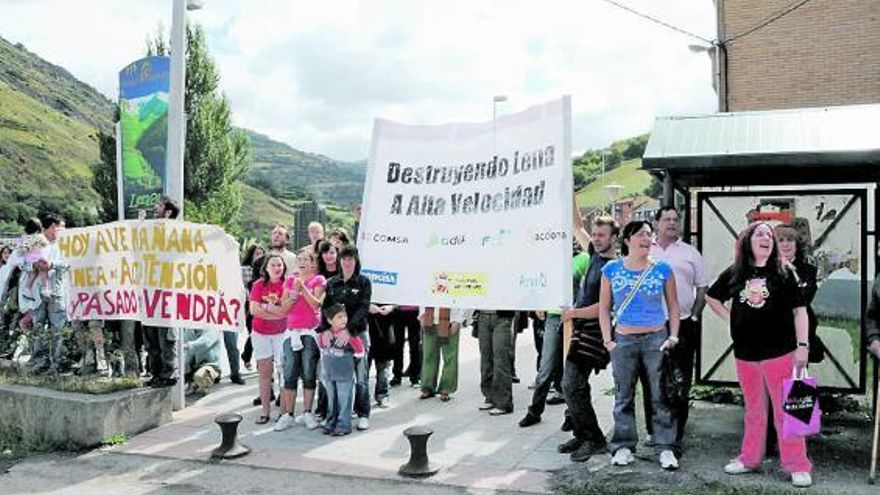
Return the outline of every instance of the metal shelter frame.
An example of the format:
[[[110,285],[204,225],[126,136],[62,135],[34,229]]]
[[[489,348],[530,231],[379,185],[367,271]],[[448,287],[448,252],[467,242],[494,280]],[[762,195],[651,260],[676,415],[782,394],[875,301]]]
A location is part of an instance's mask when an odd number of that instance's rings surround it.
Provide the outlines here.
[[[695,197],[699,204],[714,195],[754,195],[830,193],[854,194],[846,209],[857,199],[862,199],[861,245],[863,257],[873,255],[875,270],[880,269],[880,233],[877,224],[880,219],[880,133],[875,131],[880,121],[880,105],[854,105],[856,106],[717,114],[703,116],[661,117],[656,119],[641,166],[664,184],[663,204],[675,204],[675,192],[683,195],[684,239],[690,243],[694,234],[692,223],[693,189],[718,188],[712,192],[698,192]],[[860,359],[859,383],[855,387],[837,390],[865,393],[866,359]],[[860,288],[862,308],[868,303],[867,267],[863,262]],[[861,348],[865,349],[865,317],[861,314]],[[772,190],[774,186],[803,186],[803,190]],[[748,192],[725,190],[744,186],[759,188]],[[873,204],[868,205],[868,189],[874,189]],[[873,223],[868,225],[868,207],[873,210]],[[877,384],[878,368],[875,362],[873,379]],[[828,232],[846,212],[841,212]]]

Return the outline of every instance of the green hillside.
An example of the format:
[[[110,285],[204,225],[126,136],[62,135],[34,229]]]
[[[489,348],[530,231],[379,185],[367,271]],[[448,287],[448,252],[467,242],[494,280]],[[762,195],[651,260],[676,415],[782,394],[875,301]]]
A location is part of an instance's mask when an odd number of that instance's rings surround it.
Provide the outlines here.
[[[608,190],[604,188],[602,184],[619,184],[623,186],[619,193],[618,197],[623,197],[641,194],[651,181],[651,177],[649,173],[640,169],[641,165],[641,159],[633,159],[622,162],[617,168],[607,173],[604,182],[600,175],[591,183],[576,193],[577,204],[584,208],[605,206],[609,200]]]
[[[67,71],[42,59],[29,51],[21,44],[13,44],[0,37],[0,82],[6,83],[9,87],[66,116],[108,133],[112,130],[112,118],[115,106],[113,102],[90,86],[78,80]]]
[[[335,203],[346,207],[350,207],[361,202],[366,169],[365,161],[354,163],[337,161],[322,155],[303,152],[271,139],[264,135],[247,130],[251,142],[253,162],[245,182],[265,190],[270,183],[276,194],[292,199],[312,197],[322,203]]]
[[[75,223],[92,223],[95,219],[98,196],[91,187],[91,165],[99,160],[96,129],[52,109],[0,81],[0,205],[0,231],[18,231],[9,225],[42,212],[51,211],[60,213]]]
[[[241,184],[242,202],[241,222],[242,230],[250,237],[262,238],[266,237],[273,227],[278,224],[290,226],[293,222],[294,214],[293,208],[281,201],[274,199],[262,191],[247,184]]]
[[[74,224],[83,225],[97,222],[98,194],[93,190],[91,166],[99,161],[97,129],[112,133],[115,104],[92,87],[78,80],[64,69],[47,62],[23,47],[0,38],[0,205],[0,232],[15,233],[24,219],[45,212],[58,212]],[[257,188],[242,184],[243,205],[242,224],[245,235],[262,235],[275,223],[292,224],[293,208],[285,201],[315,197],[320,201],[334,201],[346,206],[338,212],[349,211],[348,206],[361,201],[365,164],[336,161],[325,156],[303,152],[248,130],[253,144],[254,171],[246,181]],[[145,133],[141,151],[148,162],[152,149],[149,129],[142,129]],[[145,162],[142,167],[147,173],[149,165]]]

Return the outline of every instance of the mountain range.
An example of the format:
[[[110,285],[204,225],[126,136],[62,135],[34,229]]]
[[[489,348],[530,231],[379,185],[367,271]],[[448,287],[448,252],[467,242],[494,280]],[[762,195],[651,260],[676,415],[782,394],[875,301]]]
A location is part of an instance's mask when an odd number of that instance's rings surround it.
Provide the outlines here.
[[[47,211],[62,213],[72,224],[88,224],[97,221],[98,196],[92,187],[92,165],[99,161],[98,131],[112,133],[115,103],[63,68],[46,61],[20,44],[14,44],[0,37],[0,233],[14,233],[23,219]],[[366,162],[350,163],[299,150],[253,131],[246,130],[251,139],[253,166],[241,185],[244,199],[241,221],[245,236],[264,236],[274,224],[292,224],[294,202],[314,198],[323,203],[335,203],[345,209],[361,201]],[[145,102],[139,111],[151,113],[166,102],[156,100]]]

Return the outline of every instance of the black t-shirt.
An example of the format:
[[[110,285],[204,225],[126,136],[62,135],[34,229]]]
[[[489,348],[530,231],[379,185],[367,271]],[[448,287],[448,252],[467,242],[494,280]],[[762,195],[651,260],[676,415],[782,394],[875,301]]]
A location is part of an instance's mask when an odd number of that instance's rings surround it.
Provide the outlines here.
[[[797,346],[793,309],[805,306],[805,302],[796,282],[792,276],[784,276],[764,267],[753,267],[744,281],[734,281],[732,266],[723,272],[707,291],[707,295],[723,302],[731,300],[730,330],[736,359],[747,361],[759,361],[779,357],[795,350]]]
[[[588,270],[582,279],[581,286],[575,304],[575,308],[581,308],[590,306],[599,302],[602,273],[602,268],[612,259],[600,255],[598,252],[592,255]],[[575,320],[579,327],[593,329],[598,329],[599,325],[597,318],[592,320]]]

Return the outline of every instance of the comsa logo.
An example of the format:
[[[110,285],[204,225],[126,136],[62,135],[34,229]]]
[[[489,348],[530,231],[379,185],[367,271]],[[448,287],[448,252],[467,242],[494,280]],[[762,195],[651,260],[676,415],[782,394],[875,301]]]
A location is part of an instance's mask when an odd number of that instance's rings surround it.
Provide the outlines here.
[[[561,240],[567,240],[569,236],[567,232],[559,230],[544,230],[540,231],[535,231],[532,235],[532,240],[537,243],[542,242],[554,241]]]
[[[390,234],[380,233],[374,233],[370,234],[366,234],[365,237],[373,242],[378,243],[395,244],[400,245],[409,243],[408,237],[401,235]]]

